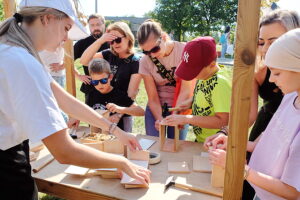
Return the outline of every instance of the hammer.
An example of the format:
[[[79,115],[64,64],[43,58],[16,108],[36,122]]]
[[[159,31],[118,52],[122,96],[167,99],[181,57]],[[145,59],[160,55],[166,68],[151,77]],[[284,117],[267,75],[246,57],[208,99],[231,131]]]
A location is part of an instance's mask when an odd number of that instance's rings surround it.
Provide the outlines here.
[[[199,188],[193,186],[188,184],[184,184],[178,183],[175,182],[175,178],[172,176],[171,176],[167,178],[165,185],[164,194],[168,189],[169,187],[174,186],[178,188],[189,190],[202,193],[209,195],[216,196],[216,197],[220,197],[222,198],[223,196],[217,193],[214,193],[214,192]]]

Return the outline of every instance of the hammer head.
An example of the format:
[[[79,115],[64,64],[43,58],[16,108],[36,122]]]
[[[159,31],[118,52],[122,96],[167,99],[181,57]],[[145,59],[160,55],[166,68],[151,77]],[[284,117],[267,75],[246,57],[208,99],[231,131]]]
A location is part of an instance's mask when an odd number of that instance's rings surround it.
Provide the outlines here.
[[[167,178],[165,185],[164,194],[168,189],[168,188],[174,185],[175,185],[175,180],[174,176],[171,176]]]

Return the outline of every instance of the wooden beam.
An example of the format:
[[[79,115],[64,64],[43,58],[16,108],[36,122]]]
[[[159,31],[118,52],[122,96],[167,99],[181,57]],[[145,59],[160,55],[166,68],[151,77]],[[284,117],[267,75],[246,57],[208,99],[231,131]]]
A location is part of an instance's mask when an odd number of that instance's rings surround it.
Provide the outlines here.
[[[252,90],[255,61],[256,56],[258,25],[260,13],[260,0],[239,0],[238,4],[237,27],[235,50],[232,97],[231,100],[231,108],[229,126],[229,133],[227,150],[226,167],[224,189],[224,193],[223,198],[226,200],[237,200],[241,198],[243,183],[243,176],[246,154],[246,144],[248,140],[248,134],[250,105]]]
[[[8,18],[12,16],[16,11],[16,5],[15,0],[3,0],[4,16],[6,18]]]
[[[76,97],[76,87],[75,80],[74,63],[73,45],[73,41],[72,40],[68,40],[64,45],[65,53],[64,63],[66,71],[66,88],[69,93],[75,97]]]

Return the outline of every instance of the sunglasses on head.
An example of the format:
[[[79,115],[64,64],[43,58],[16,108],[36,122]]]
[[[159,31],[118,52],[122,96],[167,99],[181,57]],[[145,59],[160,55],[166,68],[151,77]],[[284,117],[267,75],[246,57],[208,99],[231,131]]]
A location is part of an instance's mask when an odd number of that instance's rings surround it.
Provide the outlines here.
[[[155,53],[159,52],[161,48],[160,47],[161,39],[160,37],[158,41],[159,43],[159,44],[151,49],[152,50],[147,51],[143,50],[143,53],[146,55],[150,55],[151,53]]]
[[[117,37],[117,38],[111,41],[110,44],[113,45],[114,43],[114,42],[118,44],[122,42],[122,38],[124,37]]]
[[[99,82],[102,84],[107,84],[108,82],[108,76],[107,78],[103,78],[98,80],[91,80],[91,85],[96,86],[100,83]]]

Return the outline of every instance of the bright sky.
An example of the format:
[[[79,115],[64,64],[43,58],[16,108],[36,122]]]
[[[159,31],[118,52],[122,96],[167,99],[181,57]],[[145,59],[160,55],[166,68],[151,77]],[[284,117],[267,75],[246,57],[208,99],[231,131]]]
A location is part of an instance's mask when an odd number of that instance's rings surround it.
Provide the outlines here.
[[[154,9],[155,5],[155,0],[97,0],[98,3],[98,13],[105,16],[132,16],[141,17],[146,13]],[[95,13],[95,2],[96,0],[80,0],[83,11],[85,15],[89,15],[93,13]]]
[[[133,15],[138,17],[142,17],[145,13],[154,9],[155,5],[155,0],[97,0],[98,1],[98,13],[99,13],[105,16],[131,16]],[[299,12],[300,14],[300,1],[298,0],[280,0],[278,3],[279,6],[284,9],[295,10]],[[94,13],[95,11],[95,0],[80,0],[82,8],[84,12],[84,14],[88,15]]]

